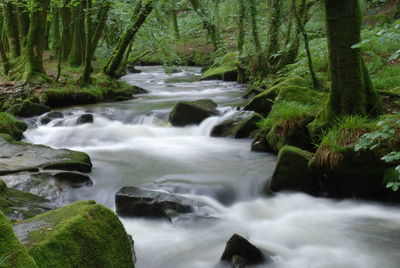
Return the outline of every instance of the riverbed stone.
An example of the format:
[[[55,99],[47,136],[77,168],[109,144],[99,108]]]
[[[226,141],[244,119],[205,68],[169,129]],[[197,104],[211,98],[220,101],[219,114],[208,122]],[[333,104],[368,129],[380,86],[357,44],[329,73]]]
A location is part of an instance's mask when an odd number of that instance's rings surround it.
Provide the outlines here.
[[[35,103],[29,100],[26,100],[19,104],[15,104],[6,111],[14,115],[22,117],[29,117],[41,115],[50,111],[50,107],[47,106],[39,103]]]
[[[40,117],[39,121],[43,124],[47,124],[55,119],[60,119],[64,117],[63,113],[56,111],[52,111],[50,112],[45,114]]]
[[[132,89],[133,95],[146,94],[150,93],[149,92],[149,91],[145,89],[138,86],[132,85]]]
[[[246,111],[238,111],[230,118],[222,122],[214,127],[211,133],[211,136],[216,137],[232,137],[237,139],[242,138],[246,138],[250,137],[253,132],[257,130],[257,123],[264,118],[257,113]]]
[[[218,115],[217,107],[216,103],[209,99],[202,99],[195,101],[186,101],[178,102],[173,109],[170,114],[169,118],[169,122],[174,126],[181,127],[185,126],[190,125],[200,124],[203,120],[209,117]]]
[[[298,191],[312,194],[316,194],[318,190],[318,183],[314,175],[308,167],[308,164],[314,154],[296,147],[290,146],[285,146],[279,151],[278,162],[272,177],[270,188],[267,186],[266,193],[270,193],[270,189],[274,192],[285,191]]]
[[[234,255],[236,259],[240,258],[241,263],[245,262],[248,265],[255,265],[265,263],[272,261],[269,255],[267,256],[259,249],[248,241],[248,240],[237,234],[235,234],[227,241],[225,249],[221,257],[221,261],[225,262],[232,263],[234,259]]]
[[[8,219],[7,219],[0,210],[0,257],[6,257],[3,264],[2,262],[2,267],[25,268],[38,268],[38,267],[35,261],[29,254],[26,248],[20,243],[15,235],[11,224]]]
[[[39,168],[57,170],[64,170],[84,172],[91,172],[92,164],[88,155],[82,152],[74,151],[66,149],[55,149],[42,145],[35,145],[27,143],[17,142],[7,139],[0,135],[0,160],[1,158],[0,167],[0,176],[25,171],[38,171]]]
[[[55,208],[55,205],[51,204],[48,200],[33,194],[21,191],[7,187],[4,181],[0,180],[0,210],[10,219],[14,221],[29,218],[42,213],[46,212]]]
[[[167,193],[142,189],[135,187],[124,187],[115,195],[116,209],[118,215],[125,217],[142,217],[158,219],[165,219],[172,221],[173,217],[179,216],[179,214],[192,213],[194,212],[196,207],[204,206],[203,205],[190,199]]]
[[[94,120],[93,114],[84,114],[79,116],[76,122],[76,125],[87,124],[91,124],[95,121]]]
[[[128,235],[118,217],[109,209],[92,201],[81,201],[53,211],[39,215],[33,218],[18,223],[14,225],[14,230],[21,243],[25,245],[33,259],[43,267],[111,267],[130,268],[135,267],[133,260],[131,244]]]

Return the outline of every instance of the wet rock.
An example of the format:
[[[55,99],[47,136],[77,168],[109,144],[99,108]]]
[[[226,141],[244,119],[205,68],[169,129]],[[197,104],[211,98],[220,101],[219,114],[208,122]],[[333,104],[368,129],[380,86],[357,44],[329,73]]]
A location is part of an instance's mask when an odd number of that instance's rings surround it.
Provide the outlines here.
[[[7,188],[6,184],[0,179],[0,186],[1,190],[0,195],[0,209],[9,219],[14,220],[20,220],[29,218],[42,213],[46,212],[55,208],[55,206],[45,199],[33,194],[9,188]]]
[[[84,114],[79,116],[76,122],[76,125],[87,124],[92,124],[94,122],[94,118],[92,114]]]
[[[74,187],[75,188],[85,186],[89,186],[93,185],[93,183],[89,176],[85,174],[79,172],[75,172],[69,171],[70,172],[64,171],[60,171],[62,172],[55,172],[54,176],[59,184],[60,182],[62,185],[66,185],[70,187]]]
[[[243,258],[237,255],[235,255],[234,257],[233,255],[232,262],[232,268],[245,268],[247,265],[246,260]]]
[[[148,91],[148,90],[145,89],[137,86],[134,86],[133,84],[132,89],[133,95],[146,94],[150,93]]]
[[[205,119],[211,116],[218,115],[217,106],[218,105],[209,99],[202,99],[195,101],[188,101],[178,102],[173,109],[170,114],[169,118],[169,122],[174,126],[182,127],[189,125],[199,124]]]
[[[251,146],[251,151],[258,152],[273,152],[273,150],[267,141],[266,138],[267,133],[264,131],[258,131],[260,132],[256,133],[253,139]]]
[[[273,254],[268,254],[267,258],[257,247],[252,244],[247,240],[238,234],[234,234],[229,240],[226,245],[226,247],[221,257],[221,261],[231,263],[234,261],[234,256],[237,256],[235,262],[238,263],[238,262],[243,263],[250,265],[254,265],[271,262],[272,260],[270,256]],[[242,265],[237,267],[243,267]]]
[[[63,113],[55,111],[54,111],[47,113],[43,115],[40,119],[40,123],[43,124],[47,124],[55,119],[59,119],[64,117]]]
[[[272,177],[271,185],[271,189],[273,192],[286,191],[298,191],[312,194],[316,194],[318,191],[318,183],[315,177],[309,169],[308,164],[313,155],[312,153],[302,150],[299,148],[291,146],[284,146],[279,153],[277,166]],[[266,189],[267,194],[270,189]]]
[[[20,243],[15,235],[11,224],[8,219],[7,219],[0,210],[0,256],[6,259],[2,259],[1,264],[2,267],[12,267],[21,268],[25,267],[34,268],[38,268],[38,267],[33,258],[29,255],[27,250],[25,246]]]
[[[141,71],[137,69],[136,69],[135,65],[127,65],[126,70],[128,73],[140,73],[143,71]]]
[[[26,100],[22,102],[22,103],[14,105],[6,111],[17,116],[24,117],[29,117],[41,115],[50,111],[50,109],[48,106],[37,103],[32,102],[28,100]]]
[[[211,133],[211,136],[216,137],[225,137],[242,138],[246,138],[250,137],[253,132],[257,130],[257,124],[263,117],[256,113],[245,111],[240,111],[235,113],[231,118],[226,120],[219,124],[214,127]]]
[[[123,267],[129,268],[134,267],[132,252],[132,247],[124,227],[116,215],[109,209],[92,201],[81,201],[47,213],[42,214],[14,225],[14,229],[15,233],[21,242],[28,248],[28,252],[41,267],[65,267],[67,263],[69,267]]]
[[[1,158],[0,167],[0,176],[3,175],[11,174],[20,172],[24,170],[35,170],[39,168],[57,170],[63,170],[85,172],[90,172],[91,170],[92,164],[88,155],[82,152],[79,152],[66,149],[53,149],[49,147],[41,145],[35,145],[27,143],[15,142],[6,139],[0,136],[0,160]]]
[[[141,189],[136,187],[124,187],[115,195],[116,210],[119,215],[125,217],[143,217],[161,219],[163,218],[171,221],[173,217],[183,213],[191,213],[195,211],[195,207],[202,206],[202,204],[186,198],[171,194]]]

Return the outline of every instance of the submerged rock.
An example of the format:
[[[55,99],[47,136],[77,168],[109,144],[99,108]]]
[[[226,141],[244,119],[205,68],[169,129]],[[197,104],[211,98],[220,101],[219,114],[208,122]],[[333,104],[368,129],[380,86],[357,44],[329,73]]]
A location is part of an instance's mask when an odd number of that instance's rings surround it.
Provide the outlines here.
[[[41,124],[47,124],[55,119],[60,119],[64,117],[63,113],[55,111],[54,111],[47,113],[42,116],[41,116],[39,120]]]
[[[133,95],[146,94],[150,93],[149,92],[149,91],[145,89],[138,86],[134,86],[133,84],[132,89]]]
[[[109,267],[130,268],[135,267],[133,260],[131,243],[125,230],[122,224],[116,215],[109,209],[92,201],[83,201],[46,213],[42,214],[14,225],[14,230],[21,243],[27,247],[29,253],[37,263],[40,263],[41,267],[65,267],[67,263],[67,267]]]
[[[231,263],[235,262],[238,265],[242,265],[242,266],[232,266],[235,267],[246,267],[242,264],[244,263],[247,265],[254,265],[271,262],[272,260],[270,256],[273,254],[270,254],[266,257],[263,252],[256,247],[247,240],[238,234],[234,234],[229,240],[226,245],[225,249],[221,257],[221,261]]]
[[[0,136],[0,157],[1,161],[0,166],[0,176],[10,174],[17,173],[23,171],[38,171],[39,168],[47,169],[86,172],[91,172],[92,164],[88,155],[82,152],[74,151],[66,149],[53,149],[49,147],[41,145],[35,145],[27,143],[16,142],[11,140],[7,140],[3,137]]]
[[[7,219],[0,210],[0,257],[5,258],[0,262],[2,267],[25,268],[36,268],[38,267],[35,261],[29,254],[25,246],[20,243],[15,235],[11,224],[8,219]]]
[[[14,220],[20,220],[29,218],[42,213],[46,212],[55,208],[55,206],[45,199],[33,194],[13,189],[7,187],[4,181],[0,180],[0,209],[9,219]]]
[[[307,151],[302,150],[299,148],[291,146],[285,146],[279,151],[278,162],[271,181],[271,189],[273,192],[286,191],[298,191],[313,194],[317,193],[318,189],[318,183],[315,177],[309,169],[308,164],[309,160],[313,157],[313,154]],[[270,189],[266,189],[267,194]]]
[[[183,213],[190,213],[194,212],[196,207],[203,206],[203,204],[194,201],[186,198],[171,194],[141,189],[136,187],[124,187],[115,195],[116,210],[119,215],[125,217],[144,217],[160,219],[164,218],[171,221],[173,217]]]
[[[170,114],[169,118],[169,122],[174,126],[182,127],[188,125],[199,124],[205,119],[211,116],[218,115],[217,107],[216,103],[209,99],[202,99],[195,101],[186,101],[178,102],[173,109]]]
[[[93,114],[84,114],[79,116],[76,122],[76,125],[87,124],[91,124],[95,121],[94,120]]]
[[[246,111],[240,111],[236,113],[230,118],[226,120],[219,124],[214,127],[211,133],[211,136],[216,137],[225,137],[242,138],[246,138],[250,137],[253,132],[257,130],[257,124],[263,117],[257,113]]]

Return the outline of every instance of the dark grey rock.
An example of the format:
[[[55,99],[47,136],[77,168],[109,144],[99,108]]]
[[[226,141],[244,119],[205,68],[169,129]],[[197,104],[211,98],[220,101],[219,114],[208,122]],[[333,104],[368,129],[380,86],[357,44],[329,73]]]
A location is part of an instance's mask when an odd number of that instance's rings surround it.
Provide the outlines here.
[[[170,114],[169,118],[169,122],[174,126],[183,127],[183,126],[200,124],[203,120],[209,117],[218,115],[217,107],[216,103],[209,99],[202,99],[195,101],[188,101],[178,102],[173,109]]]
[[[80,115],[77,120],[76,124],[78,125],[85,124],[92,124],[94,122],[94,118],[92,114],[82,114],[84,115]]]

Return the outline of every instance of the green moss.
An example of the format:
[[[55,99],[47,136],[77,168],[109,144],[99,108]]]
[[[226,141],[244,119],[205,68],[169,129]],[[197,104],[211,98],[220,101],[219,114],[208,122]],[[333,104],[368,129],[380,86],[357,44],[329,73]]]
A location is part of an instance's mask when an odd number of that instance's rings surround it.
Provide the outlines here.
[[[221,58],[217,58],[212,66],[202,75],[202,79],[205,80],[217,79],[229,81],[236,81],[237,79],[237,67],[239,63],[238,54],[237,52],[230,52],[226,54]]]
[[[92,168],[92,164],[90,158],[86,153],[82,152],[69,150],[70,153],[66,154],[65,157],[67,160],[53,162],[47,163],[42,167],[45,169],[52,169],[67,170],[85,172],[90,172]]]
[[[101,205],[97,205],[94,201],[81,201],[60,209],[45,213],[15,225],[15,229],[18,235],[20,231],[26,230],[21,235],[22,243],[27,246],[30,254],[42,267],[134,267],[130,242],[122,224],[117,217],[112,211]]]
[[[281,191],[285,190],[292,191],[300,191],[308,193],[317,193],[317,182],[314,176],[308,168],[308,163],[314,155],[307,151],[302,150],[299,148],[291,146],[284,146],[280,151],[278,157],[278,163],[272,178],[271,185],[271,191]]]
[[[23,132],[27,129],[27,125],[23,122],[15,119],[11,114],[0,112],[0,133],[8,134],[9,135],[15,139],[20,140],[23,136]]]
[[[40,115],[50,111],[50,108],[44,105],[33,102],[29,100],[25,100],[21,103],[12,106],[6,111],[14,115],[24,117],[28,117]]]
[[[5,267],[22,268],[34,268],[38,267],[34,260],[28,253],[27,249],[20,243],[15,235],[11,224],[0,210],[0,257],[5,258]]]

